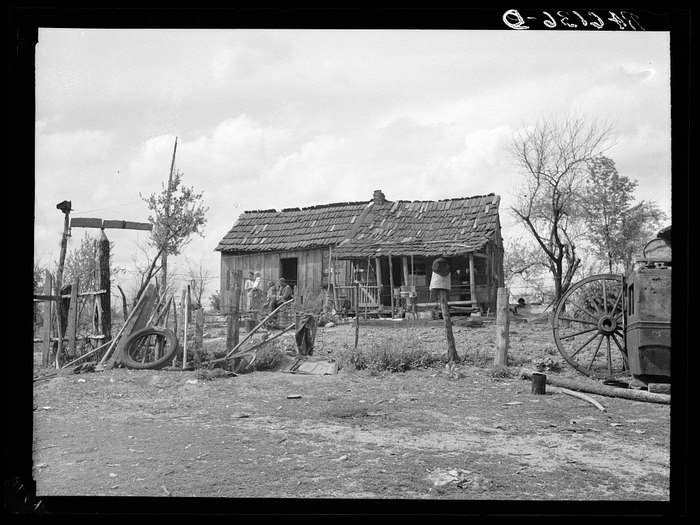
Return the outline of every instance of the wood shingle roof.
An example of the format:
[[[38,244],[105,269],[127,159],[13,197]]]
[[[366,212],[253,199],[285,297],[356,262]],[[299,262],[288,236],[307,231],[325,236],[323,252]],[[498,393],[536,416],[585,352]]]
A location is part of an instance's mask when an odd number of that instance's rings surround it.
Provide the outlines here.
[[[218,245],[217,251],[245,253],[309,249],[324,246],[334,246],[334,255],[343,258],[389,255],[439,255],[448,256],[475,251],[483,247],[499,228],[498,212],[500,197],[494,194],[489,195],[436,201],[397,201],[340,203],[304,208],[245,212]]]

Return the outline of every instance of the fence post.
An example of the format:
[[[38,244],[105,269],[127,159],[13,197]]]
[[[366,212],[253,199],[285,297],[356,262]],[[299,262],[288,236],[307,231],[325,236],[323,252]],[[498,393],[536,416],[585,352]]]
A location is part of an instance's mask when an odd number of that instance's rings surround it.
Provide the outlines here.
[[[226,349],[227,353],[237,346],[239,342],[240,333],[239,328],[240,303],[242,275],[242,270],[234,270],[230,272],[231,276],[231,287],[227,292],[227,301],[226,305],[227,313],[227,334]]]
[[[52,310],[53,309],[51,300],[44,301],[43,324],[42,364],[43,367],[47,367],[48,363],[51,340]],[[52,275],[47,269],[45,272],[44,295],[51,296],[53,290]]]
[[[447,345],[447,354],[448,362],[454,362],[458,360],[458,355],[456,349],[448,303],[449,293],[451,289],[451,269],[448,263],[442,256],[433,261],[432,268],[433,272],[431,277],[430,290],[438,294],[438,301],[440,305],[444,322]]]
[[[509,312],[508,308],[509,296],[509,289],[504,287],[498,287],[496,324],[497,338],[496,351],[494,363],[497,366],[507,366],[507,360],[509,341]]]
[[[194,364],[195,368],[200,368],[201,364],[201,359],[203,352],[203,340],[204,318],[204,309],[200,306],[197,310],[195,316],[195,325],[194,348]]]
[[[187,290],[183,290],[184,303],[184,336],[182,367],[183,371],[186,367],[187,361],[187,351],[188,327],[191,315],[189,307],[190,299],[190,286],[188,285],[186,289]]]
[[[448,362],[453,362],[458,360],[452,326],[451,317],[449,312],[448,297],[448,290],[444,289],[438,289],[439,299],[444,322],[447,345],[447,354]]]
[[[67,354],[69,358],[74,358],[76,354],[76,338],[78,315],[78,289],[79,285],[77,280],[72,284],[70,302],[68,309],[67,330],[68,345]]]
[[[97,244],[96,285],[96,289],[106,291],[98,297],[99,324],[98,329],[98,334],[104,336],[103,343],[111,340],[111,299],[110,276],[109,260],[110,256],[110,246],[109,241],[102,229],[100,239]]]

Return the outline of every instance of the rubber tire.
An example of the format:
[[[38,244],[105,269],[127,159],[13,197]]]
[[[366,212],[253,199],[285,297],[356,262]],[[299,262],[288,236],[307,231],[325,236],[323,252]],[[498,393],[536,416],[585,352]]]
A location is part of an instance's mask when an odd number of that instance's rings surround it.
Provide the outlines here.
[[[166,328],[146,327],[131,334],[127,340],[121,359],[125,366],[134,369],[160,369],[170,363],[177,354],[179,343],[175,333],[170,329]],[[131,358],[130,354],[138,340],[147,335],[160,335],[166,337],[167,347],[167,353],[157,360],[152,362],[142,363]]]

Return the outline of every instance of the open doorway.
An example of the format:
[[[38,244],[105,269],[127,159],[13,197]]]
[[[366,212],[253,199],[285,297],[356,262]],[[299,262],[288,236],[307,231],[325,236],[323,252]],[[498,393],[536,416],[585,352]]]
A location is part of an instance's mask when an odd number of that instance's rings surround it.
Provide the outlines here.
[[[296,287],[298,283],[298,258],[294,257],[290,258],[280,258],[280,276],[285,279],[290,286]]]

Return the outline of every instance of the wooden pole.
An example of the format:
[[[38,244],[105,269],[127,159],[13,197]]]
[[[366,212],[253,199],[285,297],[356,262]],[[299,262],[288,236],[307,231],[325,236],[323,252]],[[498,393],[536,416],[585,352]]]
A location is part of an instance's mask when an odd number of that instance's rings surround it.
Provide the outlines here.
[[[390,290],[391,304],[391,308],[392,320],[394,317],[394,310],[395,306],[394,299],[394,285],[392,256],[389,252],[389,272]]]
[[[360,323],[359,318],[359,298],[360,300],[359,293],[359,283],[356,278],[355,287],[356,305],[355,328],[355,335],[354,348],[357,348],[358,344],[359,336],[359,327]]]
[[[195,316],[195,326],[194,349],[194,362],[195,368],[200,368],[203,349],[203,339],[204,317],[204,309],[200,306],[197,310]]]
[[[497,366],[507,366],[507,360],[509,341],[509,313],[508,309],[509,293],[508,288],[503,287],[499,287],[498,291],[497,302],[496,331],[496,351],[494,363]]]
[[[125,320],[128,316],[128,308],[126,296],[123,290],[120,285],[117,285],[118,290],[119,289],[122,300],[122,312]]]
[[[228,309],[227,330],[226,352],[229,352],[238,345],[240,336],[240,304],[242,276],[242,270],[233,270],[231,273],[231,287],[228,291],[227,305]]]
[[[476,275],[474,257],[474,253],[470,251],[469,256],[469,261],[470,283],[470,299],[472,302],[472,307],[478,305],[477,299],[476,282]]]
[[[42,367],[48,367],[48,363],[51,339],[52,311],[53,309],[51,300],[44,301],[43,324],[42,362]],[[52,293],[53,286],[51,273],[47,270],[45,271],[44,294],[50,296]]]
[[[174,299],[174,294],[170,297],[172,297],[173,322],[173,330],[175,334],[178,334],[178,326],[177,309],[176,302]],[[175,367],[177,357],[176,354],[173,358],[172,362],[172,366]]]
[[[486,275],[487,298],[488,308],[492,307],[492,265],[491,263],[492,259],[491,242],[490,240],[486,247],[486,263],[485,267]]]
[[[182,369],[185,370],[187,363],[187,359],[188,327],[190,319],[189,302],[190,304],[190,288],[189,284],[184,292],[183,290],[183,295],[185,295],[184,308],[184,334]]]
[[[78,315],[78,282],[76,279],[71,288],[71,292],[70,303],[67,318],[67,333],[68,341],[67,356],[73,359],[76,355],[76,338]]]
[[[58,266],[55,284],[56,296],[62,296],[62,282],[68,239],[70,236],[70,202],[68,208],[62,210],[64,214],[64,228],[62,236]],[[65,336],[66,324],[64,321],[67,315],[67,309],[63,301],[59,301],[57,310],[58,312],[58,337],[59,341],[58,345],[57,356],[59,355],[62,345],[61,340]]]
[[[451,317],[450,317],[448,301],[448,291],[445,289],[438,289],[438,295],[444,322],[447,345],[447,352],[448,362],[453,362],[458,359],[458,355],[456,351],[455,342],[452,327]]]
[[[100,238],[97,244],[96,284],[96,288],[106,291],[97,299],[99,307],[99,319],[98,334],[105,336],[105,341],[111,340],[111,285],[109,261],[110,259],[110,243],[103,230],[101,230]]]
[[[403,282],[404,287],[409,285],[409,276],[408,257],[403,256],[402,259]]]

